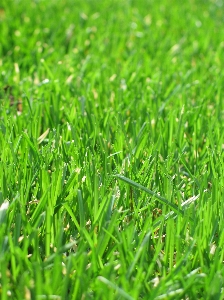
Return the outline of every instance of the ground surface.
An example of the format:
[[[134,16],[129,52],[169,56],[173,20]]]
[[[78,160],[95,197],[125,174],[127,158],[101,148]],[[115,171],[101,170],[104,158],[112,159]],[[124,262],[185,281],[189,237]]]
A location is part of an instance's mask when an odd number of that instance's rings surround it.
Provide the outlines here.
[[[0,5],[0,280],[0,299],[9,299],[224,299],[224,203],[223,199],[224,169],[223,163],[224,135],[223,125],[224,113],[223,91],[224,59],[224,34],[223,1],[177,1],[118,0],[98,1],[55,1],[4,1]]]

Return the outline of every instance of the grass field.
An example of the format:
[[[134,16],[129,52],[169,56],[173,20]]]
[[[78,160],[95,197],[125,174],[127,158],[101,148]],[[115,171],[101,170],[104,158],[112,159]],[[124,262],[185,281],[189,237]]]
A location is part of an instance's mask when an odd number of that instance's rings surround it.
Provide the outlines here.
[[[0,4],[0,268],[0,299],[107,299],[224,299],[224,99],[224,35],[223,0],[160,1],[148,0],[74,0],[31,0],[2,0]]]

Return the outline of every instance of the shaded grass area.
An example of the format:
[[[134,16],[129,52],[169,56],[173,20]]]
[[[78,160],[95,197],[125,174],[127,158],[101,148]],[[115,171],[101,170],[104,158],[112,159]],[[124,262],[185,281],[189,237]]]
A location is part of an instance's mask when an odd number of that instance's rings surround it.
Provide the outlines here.
[[[224,275],[223,192],[223,109],[222,92],[224,33],[221,1],[156,1],[44,1],[3,1],[0,7],[0,144],[1,152],[0,171],[0,294],[2,299],[222,299]]]

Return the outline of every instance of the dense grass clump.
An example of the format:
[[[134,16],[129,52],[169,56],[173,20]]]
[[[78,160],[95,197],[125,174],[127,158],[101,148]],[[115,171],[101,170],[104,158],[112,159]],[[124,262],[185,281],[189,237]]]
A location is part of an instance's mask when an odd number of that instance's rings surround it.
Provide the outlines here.
[[[103,0],[4,1],[0,3],[0,265],[0,299],[220,299],[224,299],[224,203],[223,199],[224,175],[224,106],[223,97],[224,55],[224,33],[223,2],[218,0],[203,1]]]

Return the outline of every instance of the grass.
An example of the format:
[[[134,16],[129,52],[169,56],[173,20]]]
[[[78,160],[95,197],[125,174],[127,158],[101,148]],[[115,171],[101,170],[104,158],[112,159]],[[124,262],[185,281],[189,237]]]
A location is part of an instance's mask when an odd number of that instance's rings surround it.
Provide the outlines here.
[[[2,0],[0,6],[0,192],[0,299],[224,299],[224,204],[223,197],[224,175],[224,108],[223,95],[224,35],[222,1],[152,1],[142,0],[74,1],[70,0],[58,1],[11,1]]]

